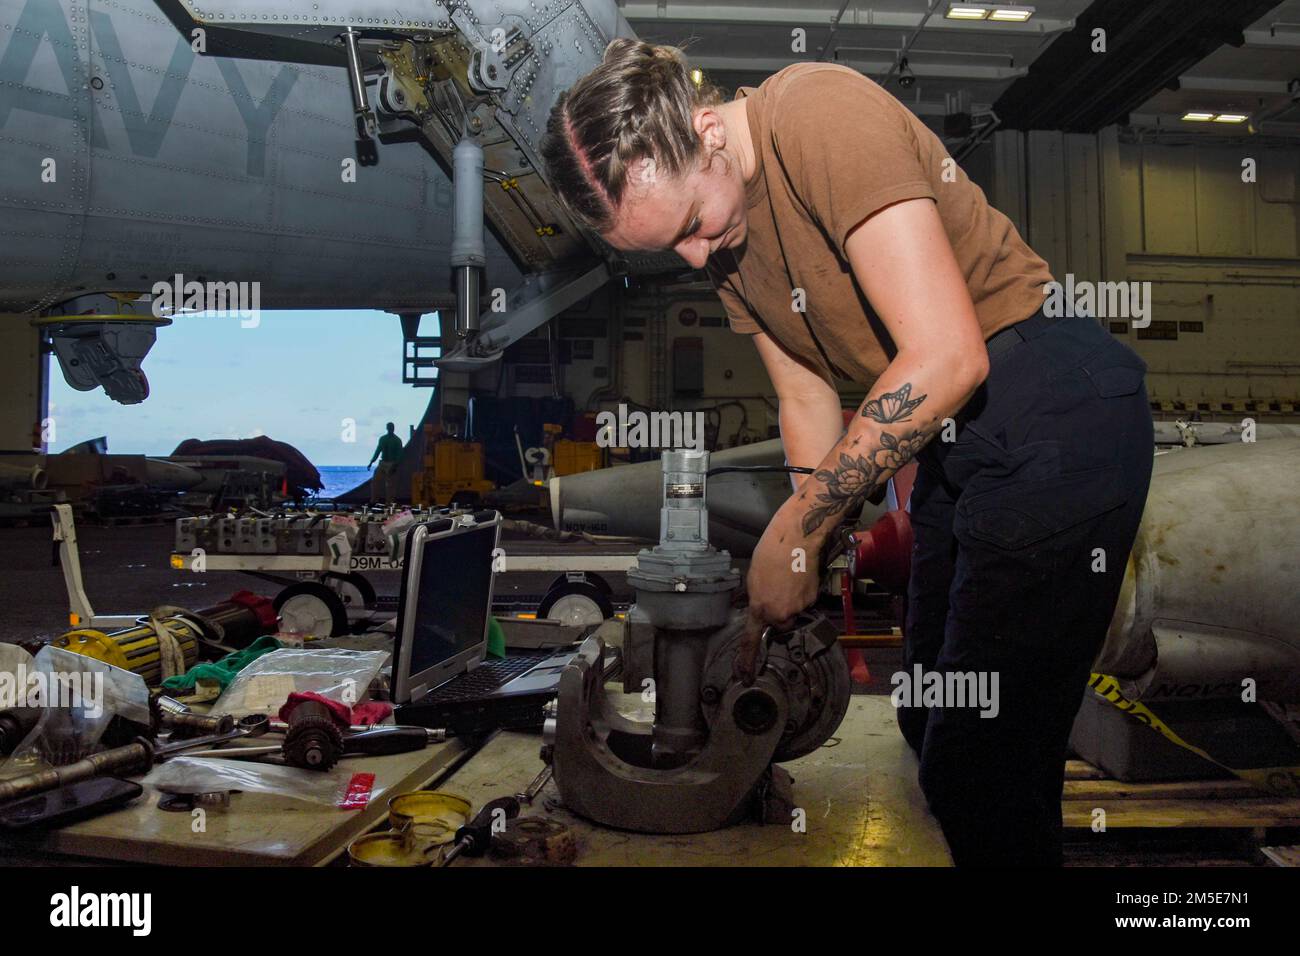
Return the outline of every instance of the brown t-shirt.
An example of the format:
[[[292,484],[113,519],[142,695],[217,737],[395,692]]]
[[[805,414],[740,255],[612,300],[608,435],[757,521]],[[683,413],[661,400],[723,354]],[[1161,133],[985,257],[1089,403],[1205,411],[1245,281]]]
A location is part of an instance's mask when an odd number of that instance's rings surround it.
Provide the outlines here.
[[[755,88],[740,88],[736,97],[748,97],[747,114],[755,155],[755,173],[746,183],[748,238],[742,249],[720,251],[708,260],[707,270],[727,310],[731,329],[745,334],[763,330],[830,381],[834,376],[870,386],[888,364],[886,331],[853,277],[845,249],[846,236],[863,220],[892,203],[915,198],[933,198],[965,278],[985,337],[1038,311],[1044,300],[1043,286],[1052,279],[1047,264],[1030,249],[1007,218],[989,205],[981,189],[952,161],[940,140],[893,96],[858,72],[835,64],[806,63],[788,66]],[[795,310],[794,288],[803,290],[805,311]]]

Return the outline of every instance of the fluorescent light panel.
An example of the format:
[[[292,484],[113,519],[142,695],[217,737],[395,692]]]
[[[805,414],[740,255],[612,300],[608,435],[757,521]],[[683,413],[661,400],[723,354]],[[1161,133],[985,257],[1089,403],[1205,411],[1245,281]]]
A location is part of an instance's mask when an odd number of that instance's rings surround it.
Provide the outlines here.
[[[944,17],[950,19],[975,20],[985,20],[989,15],[990,11],[988,7],[968,5],[951,5]]]
[[[1033,16],[1036,8],[1025,6],[994,6],[970,4],[950,4],[944,18],[958,20],[988,20],[998,22],[1026,22]]]
[[[1024,22],[1030,19],[1034,12],[1034,8],[1024,7],[996,7],[992,11],[987,18],[992,21],[1005,22]]]
[[[1186,111],[1182,117],[1183,121],[1197,122],[1242,123],[1249,119],[1249,114],[1235,113],[1222,113],[1200,110]]]

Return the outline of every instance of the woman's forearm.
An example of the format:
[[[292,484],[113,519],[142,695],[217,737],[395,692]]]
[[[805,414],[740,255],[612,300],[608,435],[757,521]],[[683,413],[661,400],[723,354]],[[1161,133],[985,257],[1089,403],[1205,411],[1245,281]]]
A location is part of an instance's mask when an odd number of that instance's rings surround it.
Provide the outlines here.
[[[839,517],[882,485],[940,431],[944,419],[954,415],[964,406],[987,372],[986,356],[980,354],[968,360],[952,357],[948,362],[920,361],[900,353],[869,394],[842,437],[833,443],[819,463],[818,471],[801,485],[786,506],[793,509],[802,536],[819,542],[839,523]]]
[[[779,404],[779,424],[787,465],[799,467],[815,468],[823,462],[831,448],[839,442],[844,431],[842,410],[837,392],[828,389],[827,393],[819,393],[782,398]],[[795,492],[809,476],[805,474],[794,473],[791,478]]]

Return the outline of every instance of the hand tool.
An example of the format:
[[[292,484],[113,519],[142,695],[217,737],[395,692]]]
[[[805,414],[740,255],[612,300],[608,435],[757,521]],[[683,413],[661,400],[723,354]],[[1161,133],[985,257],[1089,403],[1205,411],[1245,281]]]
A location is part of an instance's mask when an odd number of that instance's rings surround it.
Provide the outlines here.
[[[514,796],[521,804],[526,806],[530,805],[544,787],[551,776],[553,771],[552,766],[548,764],[540,771],[529,785],[521,792]]]
[[[494,799],[483,806],[471,821],[458,829],[452,848],[444,856],[441,866],[449,866],[459,855],[482,856],[487,850],[491,841],[493,826],[501,812],[507,820],[517,818],[520,808],[519,800],[513,795]]]
[[[343,735],[341,756],[378,756],[417,751],[432,743],[445,741],[446,731],[412,726],[391,725],[367,728],[361,732]],[[321,763],[294,763],[286,744],[249,747],[223,748],[189,752],[187,756],[239,759],[256,759],[277,755],[283,756],[287,764],[305,769],[327,770],[333,763],[327,766]],[[293,759],[301,759],[304,746],[300,740]]]
[[[288,730],[289,724],[285,722],[273,719],[270,723],[268,733],[277,734],[283,734]],[[357,733],[383,726],[394,726],[386,724],[354,724],[347,727],[347,732],[352,733]]]
[[[209,746],[246,737],[258,737],[264,735],[269,727],[269,718],[264,715],[253,714],[233,722],[228,730],[197,737],[168,742],[161,745],[152,745],[153,762],[157,762],[180,753],[200,747]]]
[[[160,707],[158,711],[158,723],[169,730],[174,738],[178,740],[187,736],[209,735],[227,733],[235,727],[235,719],[232,715],[210,716],[202,715],[187,711],[177,711],[165,709]]]
[[[0,782],[0,805],[28,796],[101,776],[145,772],[155,763],[191,749],[212,745],[243,737],[255,737],[265,733],[270,721],[265,715],[252,715],[239,720],[233,729],[226,733],[167,743],[161,745],[142,737],[127,745],[102,752],[67,765],[16,777]]]

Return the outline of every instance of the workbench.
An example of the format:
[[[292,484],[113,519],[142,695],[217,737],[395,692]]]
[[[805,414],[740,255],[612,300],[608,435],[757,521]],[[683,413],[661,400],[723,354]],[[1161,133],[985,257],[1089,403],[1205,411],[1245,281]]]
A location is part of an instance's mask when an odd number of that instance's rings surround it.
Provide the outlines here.
[[[376,773],[376,788],[384,788],[364,809],[347,811],[282,796],[253,792],[234,793],[227,808],[206,808],[206,830],[193,833],[191,812],[163,812],[152,789],[122,809],[44,833],[19,836],[0,832],[0,859],[11,864],[115,862],[163,865],[325,865],[345,856],[350,841],[384,823],[390,796],[422,788],[442,789],[468,798],[476,809],[493,798],[523,791],[542,768],[539,733],[501,732],[473,754],[469,743],[455,738],[417,752],[382,757],[346,758],[335,769]],[[927,810],[917,782],[917,761],[898,731],[888,696],[852,696],[845,720],[829,743],[811,754],[783,765],[794,778],[795,805],[805,811],[806,832],[795,832],[790,825],[748,823],[706,834],[663,836],[617,831],[591,824],[559,808],[555,783],[550,779],[523,816],[549,818],[570,827],[578,843],[577,866],[683,865],[698,866],[814,865],[947,866],[951,861],[939,827]],[[460,859],[455,866],[501,865],[488,859]]]
[[[146,784],[145,793],[121,809],[46,832],[19,835],[0,831],[0,860],[10,865],[101,862],[136,863],[170,866],[322,866],[345,854],[350,841],[386,821],[389,797],[435,784],[470,749],[465,741],[454,738],[418,751],[386,756],[343,758],[335,769],[376,774],[375,789],[384,789],[360,810],[346,810],[268,793],[246,792],[231,794],[229,807],[205,807],[205,828],[194,833],[192,812],[171,812],[157,809],[159,794]]]
[[[806,832],[796,833],[790,825],[747,823],[711,833],[665,836],[618,831],[591,824],[559,808],[557,787],[552,779],[520,816],[550,819],[570,827],[578,843],[578,866],[951,866],[951,859],[937,821],[929,814],[917,780],[917,759],[897,729],[896,714],[887,695],[852,696],[845,720],[829,744],[800,759],[783,764],[794,778],[795,805],[806,810]],[[543,767],[539,754],[540,735],[504,731],[456,770],[439,788],[464,796],[477,808],[493,798],[522,791]],[[488,858],[460,860],[455,865],[502,866]]]

